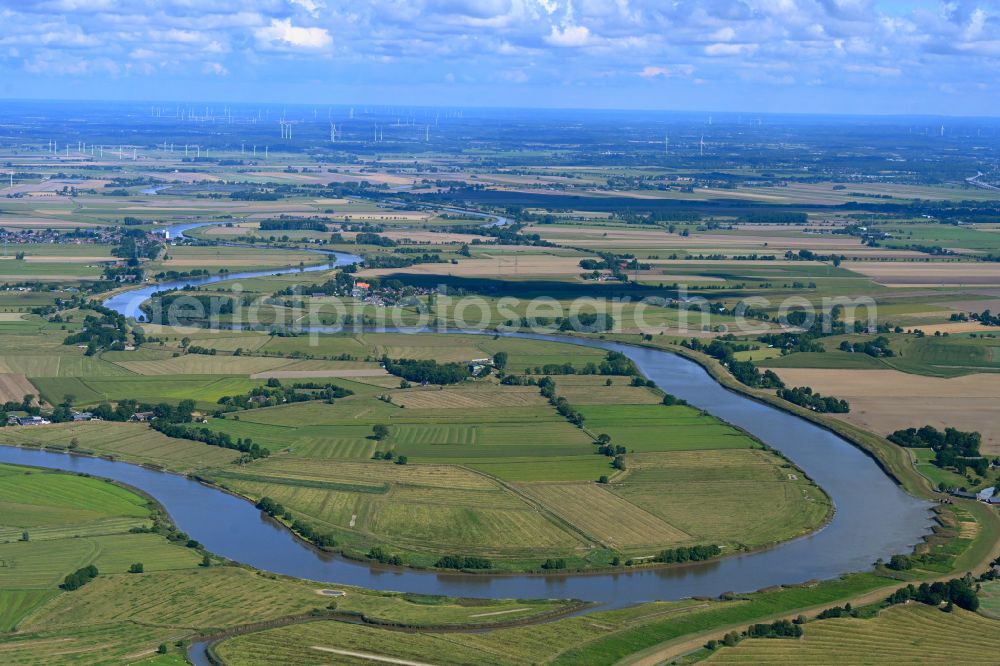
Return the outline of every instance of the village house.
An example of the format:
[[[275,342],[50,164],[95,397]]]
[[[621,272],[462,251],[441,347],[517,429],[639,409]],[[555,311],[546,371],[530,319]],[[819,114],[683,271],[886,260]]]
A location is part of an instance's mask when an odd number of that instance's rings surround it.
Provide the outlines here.
[[[8,416],[8,425],[25,426],[45,425],[50,423],[50,421],[38,416]]]

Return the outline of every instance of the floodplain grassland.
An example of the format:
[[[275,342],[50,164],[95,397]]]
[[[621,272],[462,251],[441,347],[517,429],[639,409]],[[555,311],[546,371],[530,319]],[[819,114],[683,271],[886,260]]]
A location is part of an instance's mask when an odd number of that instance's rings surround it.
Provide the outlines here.
[[[54,424],[42,427],[0,429],[0,444],[45,448],[51,450],[69,451],[75,439],[77,452],[118,458],[140,464],[159,466],[176,472],[185,473],[202,468],[223,466],[230,463],[239,456],[236,452],[187,440],[170,438],[140,423],[92,422]]]
[[[779,474],[780,458],[757,460],[776,469],[772,483],[741,487],[743,503],[767,502],[778,529],[756,530],[724,516],[750,514],[712,491],[715,461],[703,466],[703,482],[690,470],[691,483],[669,488],[647,473],[642,484],[620,479],[610,457],[599,454],[593,439],[604,433],[625,450],[626,465],[653,452],[666,456],[692,450],[715,453],[723,469],[727,453],[760,448],[750,437],[691,407],[662,405],[659,390],[631,385],[631,376],[556,375],[557,391],[585,416],[586,428],[574,427],[543,398],[535,386],[500,385],[494,377],[446,387],[402,386],[396,377],[317,377],[343,370],[346,364],[371,371],[382,356],[463,363],[505,352],[510,370],[534,381],[545,366],[580,369],[603,361],[604,351],[553,342],[483,336],[385,333],[317,336],[316,340],[237,331],[183,331],[149,325],[148,333],[158,339],[133,351],[115,351],[84,358],[80,350],[59,349],[57,335],[45,340],[64,359],[83,358],[99,372],[65,363],[42,365],[28,378],[47,402],[57,404],[69,395],[78,408],[130,398],[153,404],[194,400],[207,419],[197,425],[270,448],[272,457],[234,469],[235,451],[165,437],[141,424],[83,423],[0,431],[0,441],[65,450],[75,441],[76,450],[203,475],[255,501],[266,496],[282,504],[294,517],[336,537],[342,550],[361,557],[377,544],[399,553],[409,565],[431,566],[443,555],[457,552],[488,557],[502,570],[535,570],[549,557],[564,557],[571,568],[605,567],[616,557],[650,557],[661,548],[712,542],[730,549],[758,546],[796,536],[823,523],[830,508],[822,492],[802,477]],[[354,394],[331,403],[313,401],[218,414],[220,397],[243,394],[265,383],[264,374],[286,370],[350,389]],[[618,524],[594,525],[580,506],[596,498],[615,505]],[[193,345],[258,351],[238,356],[183,353],[182,335]],[[389,437],[377,441],[372,434],[376,424],[389,427]],[[405,466],[378,459],[389,453],[409,459]],[[692,502],[700,507],[695,519],[684,518]],[[702,519],[715,521],[712,531],[700,527]],[[295,375],[280,381],[294,385]]]
[[[150,270],[155,272],[172,270],[180,272],[203,268],[213,274],[224,268],[233,273],[291,266],[326,263],[326,257],[322,254],[301,251],[265,248],[255,249],[240,247],[214,246],[187,246],[180,245],[171,247],[167,250],[166,257],[150,265]]]
[[[83,664],[132,663],[155,652],[159,644],[168,643],[171,658],[177,658],[183,646],[175,643],[254,622],[288,621],[331,614],[330,598],[320,591],[330,586],[224,565],[210,558],[206,567],[200,550],[169,541],[158,533],[130,533],[131,528],[149,525],[150,511],[147,500],[120,486],[93,478],[2,464],[0,471],[0,656],[4,663],[43,664],[57,661]],[[577,603],[548,600],[468,600],[387,593],[372,593],[352,587],[332,586],[345,594],[336,598],[338,611],[383,622],[419,625],[484,625],[574,609]],[[78,590],[64,591],[57,588],[67,574],[93,563],[100,574]],[[143,573],[128,573],[135,562],[143,563]]]
[[[489,557],[500,570],[536,569],[546,557],[564,557],[572,567],[606,566],[615,555],[649,557],[666,547],[713,543],[733,549],[765,545],[807,532],[824,522],[830,511],[829,499],[802,474],[743,433],[689,406],[663,406],[659,390],[631,385],[629,376],[557,375],[556,386],[585,417],[585,430],[570,424],[543,399],[535,386],[501,385],[489,378],[447,387],[372,387],[341,378],[332,381],[356,391],[332,405],[312,402],[243,411],[209,419],[205,427],[271,447],[273,456],[239,468],[203,471],[221,485],[256,500],[266,496],[280,503],[291,515],[335,536],[344,550],[360,556],[377,544],[401,554],[410,565],[430,566],[443,554],[458,552]],[[582,361],[568,345],[515,340],[486,340],[491,351],[522,347],[529,357],[579,365]],[[627,472],[621,474],[593,443],[599,433],[625,449]],[[441,346],[429,336],[410,336],[406,351],[419,358],[433,357]],[[737,496],[719,497],[718,484],[726,480],[740,485]],[[768,505],[766,526],[753,518],[759,503]],[[387,425],[390,435],[379,441],[371,436],[375,425]],[[386,452],[407,457],[406,466],[380,459]],[[480,341],[470,336],[446,336],[469,345]],[[399,336],[365,337],[395,344]],[[596,514],[589,508],[597,504],[614,508]],[[604,475],[611,483],[595,483]],[[479,347],[463,353],[484,353]]]

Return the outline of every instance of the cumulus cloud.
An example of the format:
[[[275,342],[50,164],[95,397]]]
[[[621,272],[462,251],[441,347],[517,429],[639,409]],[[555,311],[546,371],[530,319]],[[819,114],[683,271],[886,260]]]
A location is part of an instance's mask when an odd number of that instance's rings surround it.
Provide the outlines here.
[[[646,66],[639,72],[639,76],[645,78],[654,78],[658,77],[669,78],[677,76],[681,76],[690,77],[695,71],[695,66],[687,64],[670,66]]]
[[[325,0],[113,0],[0,0],[0,54],[5,54],[4,79],[27,74],[90,76],[129,74],[156,77],[212,77],[228,73],[231,81],[250,75],[260,79],[286,70],[288,61],[300,60],[305,68],[317,62],[316,54],[337,55],[336,64],[350,67],[350,80],[402,86],[420,80],[442,86],[450,73],[458,81],[495,82],[497,88],[518,83],[553,91],[556,87],[657,90],[649,81],[671,79],[675,86],[716,85],[741,103],[740,87],[751,79],[758,85],[845,86],[862,94],[880,85],[916,95],[939,91],[944,83],[987,98],[998,93],[994,74],[1000,61],[1000,7],[995,0],[926,0],[913,4],[875,0],[513,0],[367,0],[358,4]],[[317,80],[338,76],[325,58],[327,70],[317,68],[308,74]]]
[[[586,26],[576,25],[568,25],[561,28],[552,25],[549,35],[544,38],[545,42],[551,45],[559,47],[579,47],[586,46],[591,40],[591,32]]]
[[[759,48],[757,44],[712,43],[704,47],[704,54],[714,57],[727,56],[738,56],[751,55]]]
[[[271,46],[275,45],[305,49],[323,49],[332,45],[332,38],[326,29],[315,27],[299,27],[292,25],[291,19],[272,19],[269,25],[254,30],[254,35],[260,43]]]

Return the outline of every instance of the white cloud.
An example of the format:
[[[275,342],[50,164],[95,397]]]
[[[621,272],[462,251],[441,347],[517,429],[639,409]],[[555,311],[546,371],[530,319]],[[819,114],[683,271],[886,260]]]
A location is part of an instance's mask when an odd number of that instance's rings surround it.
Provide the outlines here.
[[[544,38],[547,43],[553,46],[562,47],[579,47],[586,46],[591,40],[591,35],[590,31],[586,26],[576,25],[566,25],[561,30],[555,26],[551,27],[550,34]]]
[[[659,77],[668,78],[680,76],[689,77],[695,72],[695,66],[688,64],[680,64],[682,65],[664,66],[647,66],[639,72],[639,76],[645,78],[654,78]]]
[[[314,27],[301,27],[293,26],[290,19],[272,19],[269,26],[255,29],[254,34],[258,41],[265,44],[295,47],[305,49],[323,49],[332,45],[332,38],[326,29]]]
[[[706,55],[716,57],[752,55],[760,47],[756,44],[741,44],[719,43],[706,45],[704,51]]]
[[[903,72],[897,67],[891,67],[872,64],[849,64],[844,67],[846,71],[854,73],[871,74],[879,76],[900,76]]]

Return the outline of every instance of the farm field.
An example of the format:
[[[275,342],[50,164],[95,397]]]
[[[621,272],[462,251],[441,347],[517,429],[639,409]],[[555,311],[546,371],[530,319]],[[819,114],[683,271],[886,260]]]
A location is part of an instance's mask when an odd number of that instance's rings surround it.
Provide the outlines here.
[[[1000,400],[1000,375],[994,373],[945,378],[916,376],[895,370],[775,368],[780,377],[790,386],[809,386],[825,395],[831,395],[850,401],[851,411],[837,417],[866,429],[885,435],[902,428],[932,425],[938,428],[953,427],[963,430],[975,430],[982,434],[982,450],[990,455],[1000,453],[1000,425],[996,418],[997,405]]]
[[[264,574],[243,568],[199,565],[202,556],[197,550],[169,542],[160,534],[131,534],[128,528],[149,524],[150,511],[146,500],[121,487],[97,479],[4,465],[0,469],[0,653],[5,663],[43,664],[67,659],[83,664],[130,662],[154,653],[161,643],[171,644],[169,659],[179,659],[180,650],[173,643],[197,633],[245,624],[248,611],[258,621],[325,613],[329,598],[320,594],[318,584]],[[340,609],[391,622],[484,625],[506,618],[523,619],[569,606],[562,601],[503,600],[484,602],[386,593],[372,594],[349,586],[337,602]],[[91,562],[98,568],[99,576],[75,591],[62,591],[56,587],[65,575]],[[143,563],[144,573],[126,573],[135,561]],[[31,536],[24,542],[22,531]]]
[[[236,458],[237,454],[228,450],[191,441],[171,438],[152,430],[145,423],[85,422],[56,424],[44,427],[12,428],[0,429],[0,443],[21,446],[38,446],[58,450],[69,450],[75,438],[79,451],[120,458],[141,464],[149,464],[184,473],[207,467],[215,467],[228,464]]]
[[[226,487],[255,499],[269,497],[318,528],[331,532],[352,552],[362,554],[375,544],[401,551],[411,564],[431,565],[440,554],[456,550],[492,558],[502,568],[532,568],[549,555],[560,555],[582,568],[606,562],[612,552],[647,557],[668,546],[716,543],[730,547],[763,545],[812,530],[826,519],[831,507],[824,494],[780,458],[764,452],[752,438],[691,407],[659,405],[661,394],[652,388],[628,386],[628,378],[562,374],[555,378],[557,394],[568,397],[585,417],[586,431],[568,424],[539,394],[537,387],[499,385],[486,379],[451,387],[365,388],[343,378],[335,381],[357,391],[331,405],[313,402],[250,410],[209,419],[206,427],[267,446],[276,454],[240,468],[203,471]],[[626,450],[627,473],[616,472],[608,457],[596,454],[593,438],[601,433]],[[372,458],[389,452],[407,458],[406,466]],[[738,493],[718,495],[718,483],[736,484]],[[380,441],[371,436],[374,426],[386,425],[389,434]],[[438,347],[408,349],[415,357],[425,357]],[[767,506],[768,521],[755,520],[761,506]],[[609,510],[595,513],[588,508],[597,504]],[[609,485],[595,483],[601,476],[610,477]]]
[[[1000,622],[956,608],[952,613],[943,613],[938,609],[922,604],[909,604],[884,610],[874,619],[832,619],[806,624],[803,639],[747,639],[734,648],[722,647],[703,661],[707,664],[817,663],[833,659],[839,664],[938,664],[942,663],[989,664],[995,661],[994,655],[1000,644]]]
[[[75,398],[74,403],[83,406],[93,405],[102,402],[132,399],[145,403],[176,402],[187,399],[195,400],[202,408],[209,409],[223,396],[245,393],[264,382],[237,375],[156,375],[143,377],[137,376],[110,378],[61,377],[57,378],[41,377],[32,377],[31,381],[39,390],[41,396],[52,404],[59,404],[67,394]]]
[[[882,263],[860,263],[852,266],[852,270],[867,276],[887,287],[931,287],[954,286],[1000,286],[1000,266],[995,265],[953,261],[937,263],[908,263],[904,262]]]
[[[0,464],[0,584],[5,602],[0,631],[6,631],[19,626],[25,617],[57,595],[57,586],[66,575],[83,566],[93,564],[108,574],[125,572],[132,562],[142,561],[149,571],[162,571],[193,566],[197,560],[191,549],[171,545],[160,535],[129,533],[132,528],[149,526],[150,510],[145,499],[119,486],[96,479]]]
[[[979,612],[994,619],[1000,620],[1000,585],[995,581],[984,583],[980,591],[980,599],[981,603]]]
[[[221,658],[252,666],[278,659],[291,663],[312,663],[318,656],[336,655],[343,663],[358,664],[370,663],[370,656],[443,664],[493,664],[499,666],[525,666],[539,664],[615,663],[651,646],[716,626],[747,624],[768,614],[790,611],[810,603],[823,603],[844,594],[857,594],[884,584],[885,580],[866,574],[800,588],[774,589],[749,595],[742,601],[689,600],[647,603],[617,610],[601,611],[542,624],[473,633],[448,633],[429,631],[394,635],[392,641],[378,628],[323,621],[266,630],[228,639],[217,644],[216,649]],[[361,653],[369,657],[351,657],[343,651]],[[315,647],[335,650],[325,652]]]

